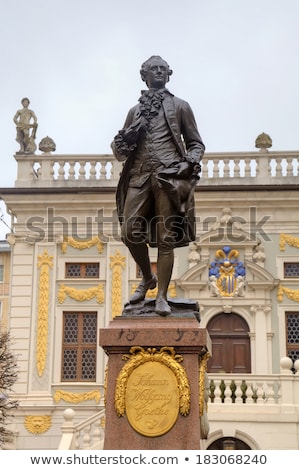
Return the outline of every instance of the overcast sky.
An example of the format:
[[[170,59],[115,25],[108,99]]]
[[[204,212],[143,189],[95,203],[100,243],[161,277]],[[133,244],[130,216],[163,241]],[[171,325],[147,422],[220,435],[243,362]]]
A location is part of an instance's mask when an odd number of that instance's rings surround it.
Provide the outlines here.
[[[110,143],[116,133],[122,126],[129,108],[136,104],[141,90],[146,86],[141,80],[139,72],[142,62],[152,55],[161,55],[169,64],[173,71],[168,87],[174,94],[188,101],[193,109],[207,152],[220,151],[255,151],[255,138],[262,132],[268,133],[273,141],[272,150],[299,150],[298,114],[299,110],[299,0],[153,0],[147,2],[137,0],[0,0],[0,40],[1,60],[0,141],[1,159],[0,188],[14,186],[17,168],[13,155],[19,149],[13,119],[23,97],[28,97],[38,120],[37,145],[44,136],[50,136],[56,142],[56,153],[110,153]]]

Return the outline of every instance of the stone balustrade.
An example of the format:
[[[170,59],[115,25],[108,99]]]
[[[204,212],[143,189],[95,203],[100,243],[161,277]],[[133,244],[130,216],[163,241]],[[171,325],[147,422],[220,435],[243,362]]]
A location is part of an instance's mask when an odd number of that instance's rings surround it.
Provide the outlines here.
[[[113,155],[56,155],[49,153],[37,155],[14,155],[18,165],[17,177],[15,187],[29,188],[96,187],[116,187],[122,167],[122,163],[118,162]],[[265,185],[298,184],[299,160],[299,151],[279,152],[260,151],[258,152],[228,153],[206,153],[202,162],[201,179],[201,185],[215,186],[238,185]]]
[[[63,412],[64,422],[61,427],[62,436],[58,450],[83,449],[102,449],[104,440],[104,430],[105,410],[101,410],[93,415],[77,424],[74,423],[75,411],[69,408]]]

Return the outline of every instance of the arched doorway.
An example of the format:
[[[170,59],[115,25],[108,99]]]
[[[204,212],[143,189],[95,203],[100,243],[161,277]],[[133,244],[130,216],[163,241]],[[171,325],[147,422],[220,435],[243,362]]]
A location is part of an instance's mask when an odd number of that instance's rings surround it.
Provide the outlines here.
[[[251,450],[251,449],[246,443],[239,439],[232,437],[228,436],[230,437],[225,437],[218,439],[208,446],[207,450]]]
[[[249,328],[247,323],[240,315],[233,313],[221,313],[212,318],[207,325],[207,329],[211,338],[212,344],[212,356],[208,362],[208,372],[213,373],[251,373],[251,362],[250,347]]]

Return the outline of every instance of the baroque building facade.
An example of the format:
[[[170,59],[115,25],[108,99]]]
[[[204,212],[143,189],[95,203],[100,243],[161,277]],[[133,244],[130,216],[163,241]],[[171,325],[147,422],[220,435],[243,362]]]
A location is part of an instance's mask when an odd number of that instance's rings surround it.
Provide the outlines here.
[[[205,363],[209,380],[199,399],[206,403],[202,429],[202,449],[299,449],[299,291],[298,152],[272,152],[262,145],[259,151],[238,153],[207,153],[204,158],[201,179],[195,193],[197,224],[197,238],[193,244],[176,250],[172,280],[168,292],[169,298],[181,297],[197,301],[200,307],[200,325],[208,329],[212,342],[212,353]],[[11,449],[99,448],[104,429],[105,355],[99,344],[98,333],[116,316],[120,315],[124,305],[139,281],[140,273],[121,240],[115,206],[115,191],[122,165],[110,155],[54,155],[48,148],[39,155],[15,155],[18,171],[14,188],[1,188],[1,197],[14,221],[11,233],[7,235],[11,256],[9,327],[18,357],[19,376],[14,392],[20,403],[12,425],[15,436]],[[153,247],[150,254],[155,269],[156,252]]]

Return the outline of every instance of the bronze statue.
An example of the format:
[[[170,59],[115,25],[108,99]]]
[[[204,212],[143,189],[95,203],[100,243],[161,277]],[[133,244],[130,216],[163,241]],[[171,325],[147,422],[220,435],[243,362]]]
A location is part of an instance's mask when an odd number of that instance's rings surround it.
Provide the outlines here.
[[[172,273],[174,256],[174,248],[184,246],[195,239],[194,188],[199,178],[200,164],[205,148],[197,128],[193,113],[188,103],[174,96],[165,86],[173,72],[160,56],[152,56],[142,64],[140,72],[142,80],[146,82],[148,90],[143,91],[138,104],[129,111],[123,129],[119,131],[112,143],[113,154],[120,161],[126,161],[118,185],[116,199],[122,239],[142,272],[143,278],[130,300],[130,304],[136,304],[143,301],[149,289],[154,289],[158,282],[158,290],[155,303],[155,313],[164,316],[171,314],[171,308],[167,301],[167,292]],[[152,271],[147,245],[158,247],[157,278]]]
[[[23,98],[21,102],[23,106],[23,108],[17,111],[13,119],[16,125],[17,129],[17,133],[16,140],[20,145],[20,149],[18,154],[30,154],[34,153],[37,148],[35,142],[36,135],[36,131],[38,126],[37,122],[37,118],[34,112],[28,108],[30,102],[28,98]]]

